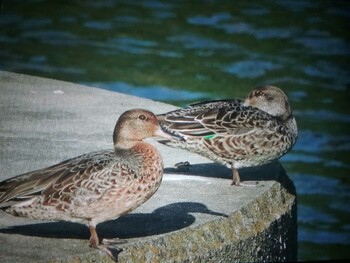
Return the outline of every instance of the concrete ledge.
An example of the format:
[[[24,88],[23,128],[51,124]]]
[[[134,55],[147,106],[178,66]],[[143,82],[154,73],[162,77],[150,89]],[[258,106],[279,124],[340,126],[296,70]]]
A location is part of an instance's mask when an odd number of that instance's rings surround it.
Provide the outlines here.
[[[159,190],[150,200],[127,216],[100,224],[98,230],[100,237],[127,239],[127,243],[122,246],[124,250],[119,255],[119,262],[216,262],[291,261],[297,258],[296,196],[294,186],[285,173],[278,161],[262,167],[240,170],[242,180],[261,180],[257,187],[231,187],[230,182],[230,170],[199,156],[179,150],[169,148],[150,140],[161,151],[166,167],[163,182]],[[0,71],[0,180],[29,171],[47,166],[87,152],[112,147],[112,132],[118,116],[127,109],[141,107],[159,113],[173,109],[173,106],[153,101],[70,83]],[[89,230],[83,225],[64,222],[43,222],[22,218],[17,218],[0,211],[0,257],[2,262],[112,262],[105,254],[88,247]],[[189,161],[192,165],[188,172],[182,173],[174,168],[174,164],[181,161]]]

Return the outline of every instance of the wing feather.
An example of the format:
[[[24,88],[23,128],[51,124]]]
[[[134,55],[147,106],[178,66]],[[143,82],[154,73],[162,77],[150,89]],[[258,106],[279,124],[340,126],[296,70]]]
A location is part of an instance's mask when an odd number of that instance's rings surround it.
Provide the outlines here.
[[[177,134],[184,137],[200,137],[218,135],[240,135],[247,134],[258,128],[265,129],[278,124],[273,120],[272,116],[265,112],[253,107],[243,105],[242,100],[233,100],[223,100],[197,103],[189,105],[188,107],[170,112],[166,114],[161,115],[160,122],[163,128],[170,133]]]
[[[63,197],[64,193],[72,193],[71,190],[80,182],[81,187],[84,187],[82,182],[107,167],[110,158],[113,154],[113,150],[109,151],[96,152],[84,155],[74,158],[65,161],[47,168],[42,169],[27,173],[11,178],[0,183],[0,207],[6,207],[20,201],[32,198],[32,197],[43,194],[50,197],[55,192]]]

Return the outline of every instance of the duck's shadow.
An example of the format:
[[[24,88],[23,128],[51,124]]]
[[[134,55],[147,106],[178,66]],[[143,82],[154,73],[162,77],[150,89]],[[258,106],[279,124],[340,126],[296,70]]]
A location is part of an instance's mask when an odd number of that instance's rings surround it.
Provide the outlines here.
[[[231,169],[227,168],[226,166],[215,163],[203,163],[199,164],[191,164],[188,166],[178,168],[172,167],[168,167],[164,169],[164,174],[180,174],[206,177],[227,179],[230,180],[232,179],[232,173]],[[274,161],[267,164],[254,167],[245,168],[239,169],[241,181],[264,181],[277,180],[280,175],[282,167],[279,161]]]
[[[162,234],[182,229],[189,226],[195,222],[196,218],[189,213],[201,213],[227,217],[227,215],[209,210],[204,204],[193,202],[180,202],[167,205],[159,208],[150,213],[142,213],[129,214],[118,219],[105,222],[98,225],[97,230],[100,238],[109,238],[107,239],[118,238],[125,239]],[[0,233],[13,234],[54,238],[65,238],[88,239],[90,235],[87,227],[81,224],[66,222],[47,222],[41,223],[14,226],[10,226],[6,228],[0,229]]]

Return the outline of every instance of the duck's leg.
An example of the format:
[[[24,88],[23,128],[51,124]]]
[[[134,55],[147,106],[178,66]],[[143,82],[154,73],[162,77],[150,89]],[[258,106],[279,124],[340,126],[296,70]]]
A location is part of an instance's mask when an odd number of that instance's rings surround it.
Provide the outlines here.
[[[232,181],[231,185],[235,185],[238,186],[240,185],[240,177],[237,169],[232,166]]]
[[[89,226],[90,232],[91,235],[89,240],[90,242],[90,247],[92,247],[103,251],[109,255],[115,262],[118,262],[118,255],[122,250],[121,248],[117,247],[113,247],[106,245],[102,245],[100,244],[96,229],[96,226],[89,222]]]
[[[236,169],[232,166],[232,181],[231,185],[242,186],[254,187],[258,185],[260,183],[257,181],[247,181],[241,182],[240,180],[240,176],[238,170]]]
[[[97,248],[98,248],[99,244],[100,244],[96,229],[96,227],[89,222],[89,227],[88,225],[90,232],[91,235],[89,240],[90,242],[90,247]]]

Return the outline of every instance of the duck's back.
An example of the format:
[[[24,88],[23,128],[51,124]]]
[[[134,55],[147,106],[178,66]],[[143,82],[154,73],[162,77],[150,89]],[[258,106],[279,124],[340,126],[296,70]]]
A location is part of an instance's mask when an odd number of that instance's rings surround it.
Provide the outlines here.
[[[149,198],[158,188],[162,177],[163,165],[159,154],[153,146],[141,142],[142,148],[134,151],[128,150],[117,152],[110,150],[90,153],[71,159],[50,167],[21,175],[0,183],[0,207],[6,211],[14,215],[39,219],[75,221],[79,222],[93,218],[96,223],[114,218],[134,209]],[[153,166],[151,171],[149,165]]]
[[[255,107],[245,106],[242,100],[226,100],[205,102],[193,104],[186,108],[173,111],[159,116],[161,126],[170,133],[179,134],[185,140],[161,140],[160,142],[167,145],[188,150],[206,157],[214,161],[229,165],[233,165],[237,168],[263,164],[280,157],[288,151],[294,144],[297,136],[293,129],[293,125],[296,125],[294,118],[285,122]]]

